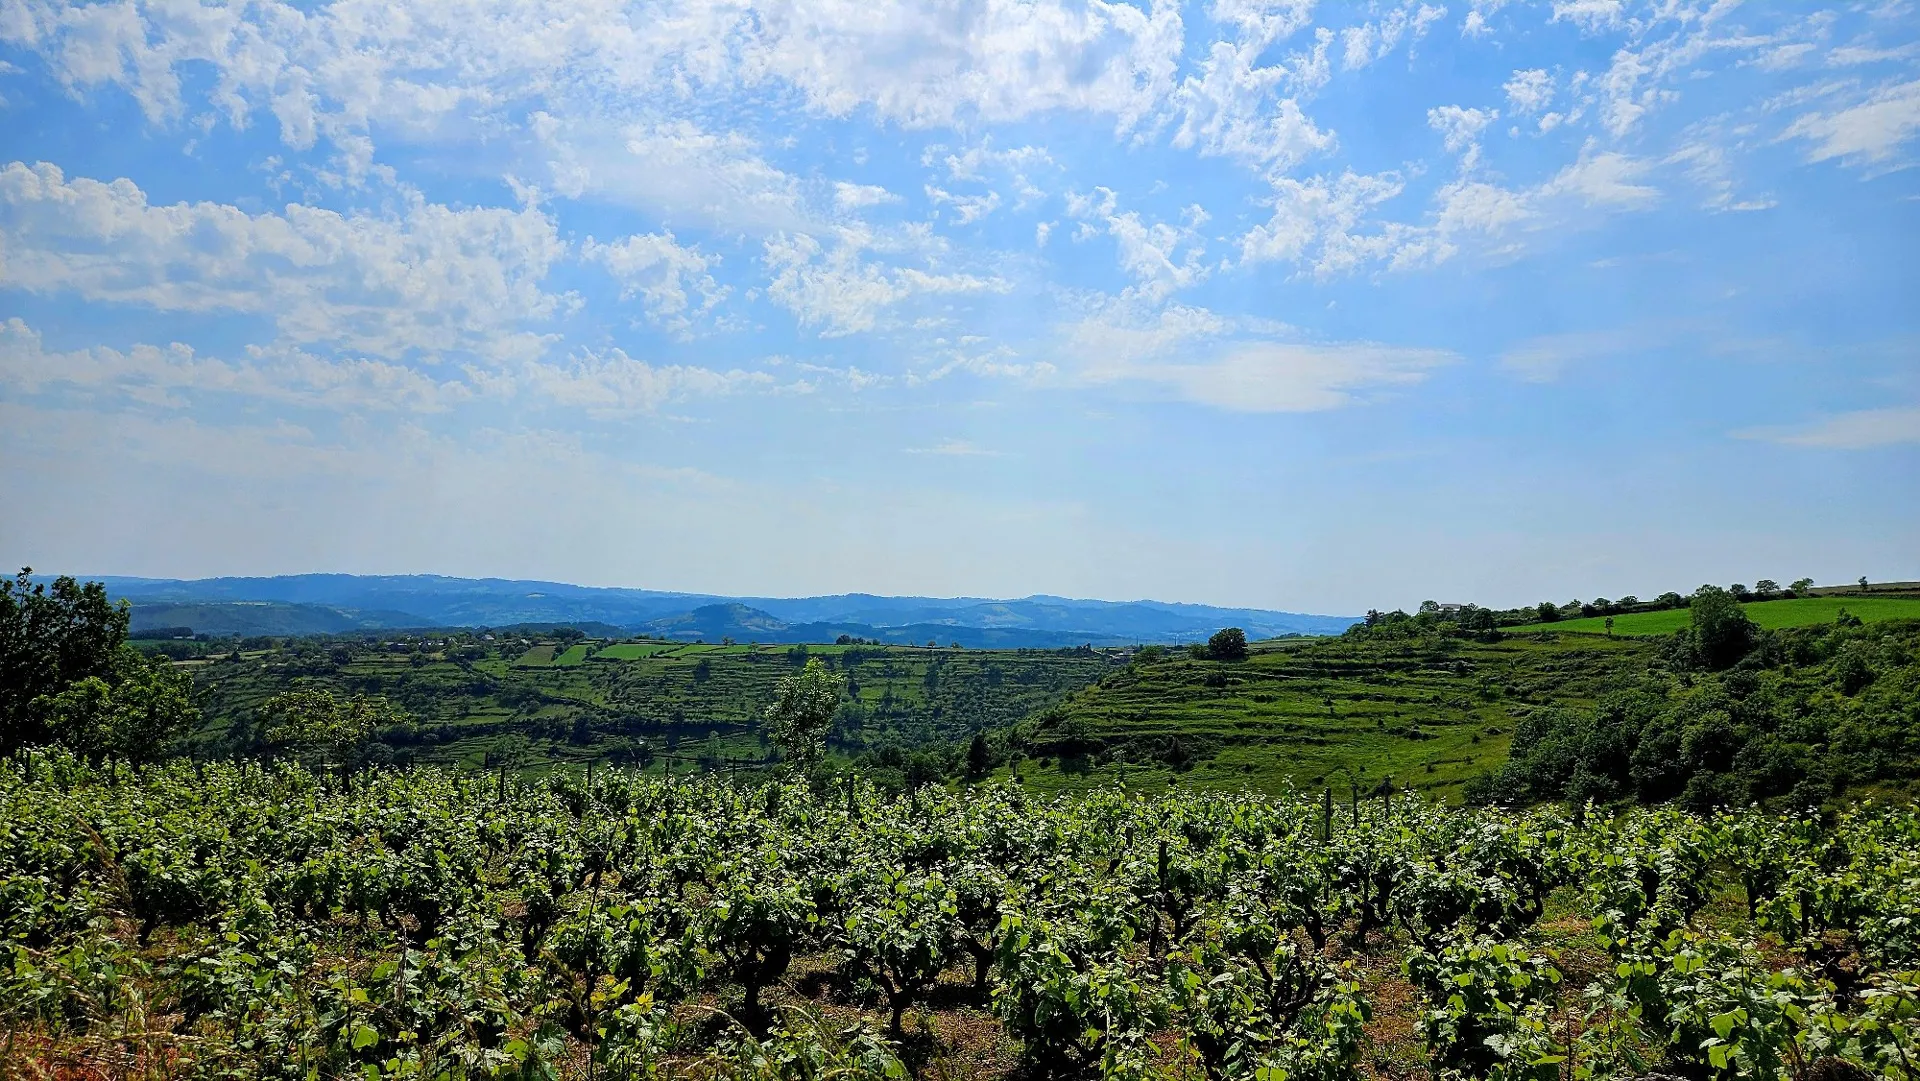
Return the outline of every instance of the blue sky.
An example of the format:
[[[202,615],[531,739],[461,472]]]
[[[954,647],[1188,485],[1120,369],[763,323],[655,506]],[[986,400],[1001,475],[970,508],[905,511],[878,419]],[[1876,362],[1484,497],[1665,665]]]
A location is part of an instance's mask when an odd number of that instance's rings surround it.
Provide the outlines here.
[[[1837,6],[1584,0],[1342,4],[663,0],[657,3],[0,3],[0,451],[9,480],[0,555],[45,570],[176,576],[321,570],[495,575],[735,593],[1072,594],[1348,612],[1433,598],[1502,604],[1690,588],[1703,580],[1920,578],[1920,13],[1911,2]]]

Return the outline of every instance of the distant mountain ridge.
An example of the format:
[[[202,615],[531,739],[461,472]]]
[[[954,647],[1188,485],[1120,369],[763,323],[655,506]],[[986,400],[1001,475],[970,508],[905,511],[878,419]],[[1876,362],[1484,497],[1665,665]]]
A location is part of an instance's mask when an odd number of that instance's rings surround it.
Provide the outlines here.
[[[960,641],[964,646],[1053,646],[1076,644],[1174,643],[1198,640],[1225,626],[1241,626],[1253,638],[1338,633],[1357,618],[1153,601],[1101,601],[1037,595],[1019,599],[902,597],[856,594],[795,598],[737,597],[631,588],[593,587],[535,580],[469,579],[432,575],[366,576],[339,574],[308,574],[268,577],[226,577],[192,580],[89,576],[133,604],[135,627],[189,626],[202,633],[289,634],[434,627],[593,623],[685,640],[829,641],[842,634],[893,641]]]

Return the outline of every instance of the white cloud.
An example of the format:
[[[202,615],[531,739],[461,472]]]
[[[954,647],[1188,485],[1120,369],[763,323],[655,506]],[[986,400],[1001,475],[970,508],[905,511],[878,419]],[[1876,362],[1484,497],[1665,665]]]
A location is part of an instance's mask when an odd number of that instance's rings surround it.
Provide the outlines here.
[[[1285,39],[1311,23],[1315,0],[1214,0],[1209,9],[1209,15],[1215,23],[1235,27],[1238,40],[1266,44]]]
[[[1337,177],[1318,176],[1303,180],[1286,177],[1274,181],[1273,212],[1268,222],[1252,227],[1240,240],[1240,263],[1249,266],[1271,261],[1311,263],[1316,274],[1325,275],[1342,272],[1368,259],[1383,257],[1395,246],[1392,238],[1382,235],[1366,235],[1355,231],[1374,209],[1401,194],[1405,182],[1396,174],[1364,175],[1348,171]]]
[[[1462,24],[1461,34],[1466,37],[1481,38],[1489,36],[1493,30],[1488,18],[1505,6],[1507,0],[1471,0],[1471,7]]]
[[[1152,111],[1168,89],[1182,44],[1182,25],[1175,5],[1155,5],[1150,12],[1126,3],[992,0],[979,4],[930,6],[908,0],[833,0],[809,3],[791,1],[766,3],[754,12],[752,32],[742,47],[743,67],[748,76],[776,77],[798,88],[812,108],[841,117],[864,105],[884,118],[910,126],[952,125],[969,116],[996,123],[1061,109],[1109,115],[1125,130]]]
[[[0,283],[40,293],[71,292],[91,301],[141,305],[165,311],[254,313],[272,319],[286,339],[300,343],[324,342],[382,356],[463,348],[494,356],[524,355],[539,342],[516,328],[555,315],[563,298],[544,292],[541,282],[565,249],[552,221],[535,209],[456,209],[411,198],[396,215],[345,214],[292,203],[281,213],[249,214],[233,206],[207,202],[154,207],[131,180],[69,179],[54,165],[13,162],[0,172]]]
[[[1829,113],[1814,112],[1801,116],[1785,131],[1784,137],[1804,139],[1813,144],[1806,154],[1811,162],[1837,158],[1849,164],[1882,163],[1892,160],[1904,144],[1920,133],[1920,80],[1877,86],[1863,101]]]
[[[534,118],[534,131],[545,145],[553,182],[559,193],[574,199],[591,192],[638,206],[677,224],[684,221],[724,232],[756,234],[819,227],[824,220],[807,205],[798,180],[766,160],[754,140],[738,132],[711,132],[687,120],[678,120],[609,130],[596,125],[571,123],[541,114]]]
[[[883,311],[916,297],[1005,291],[1011,286],[1003,280],[963,274],[940,274],[914,268],[886,267],[862,258],[863,238],[843,232],[838,243],[829,251],[810,234],[782,234],[765,240],[763,262],[772,276],[766,295],[795,314],[803,328],[818,328],[823,338],[874,330]]]
[[[727,294],[727,288],[718,284],[709,271],[720,263],[720,258],[679,244],[670,231],[658,234],[636,234],[611,243],[599,243],[590,236],[582,246],[582,258],[602,264],[621,285],[622,299],[640,296],[650,321],[683,337],[689,333],[696,320],[708,314]],[[689,290],[699,295],[699,303],[692,303]]]
[[[1261,168],[1284,172],[1305,159],[1330,150],[1336,141],[1332,133],[1319,128],[1305,113],[1299,100],[1324,82],[1330,33],[1323,33],[1312,52],[1291,54],[1284,62],[1260,66],[1257,62],[1277,35],[1292,32],[1291,20],[1272,25],[1257,22],[1258,32],[1237,42],[1216,41],[1199,67],[1198,75],[1188,75],[1171,97],[1170,108],[1181,118],[1172,143],[1181,148],[1198,146],[1204,154],[1235,157]],[[1293,96],[1279,96],[1283,88]]]
[[[1595,360],[1646,347],[1647,341],[1643,334],[1618,331],[1604,331],[1544,336],[1526,340],[1504,351],[1498,359],[1501,367],[1523,381],[1535,383],[1549,383],[1558,379],[1570,365]]]
[[[901,197],[882,186],[855,184],[843,181],[835,183],[835,206],[842,211],[857,210],[882,205],[901,202]]]
[[[1583,32],[1592,33],[1620,27],[1624,21],[1625,6],[1622,0],[1554,0],[1552,7],[1552,22],[1564,21],[1574,22]]]
[[[1213,269],[1204,261],[1205,242],[1197,230],[1209,217],[1198,204],[1186,207],[1180,224],[1144,221],[1136,211],[1118,212],[1116,193],[1102,186],[1085,195],[1070,193],[1066,201],[1069,215],[1081,221],[1084,230],[1098,226],[1115,239],[1120,268],[1136,280],[1139,294],[1157,300],[1205,279]]]
[[[1769,209],[1776,205],[1775,201],[1766,197],[1739,198],[1734,177],[1735,171],[1726,149],[1716,142],[1704,140],[1685,145],[1667,157],[1666,163],[1684,166],[1690,178],[1706,192],[1705,206],[1716,211],[1751,211]]]
[[[1536,114],[1551,104],[1555,91],[1552,77],[1543,69],[1515,70],[1503,87],[1511,112],[1523,115]]]
[[[1160,359],[1178,350],[1223,337],[1239,329],[1236,323],[1207,309],[1175,303],[1151,306],[1131,297],[1111,298],[1101,297],[1084,316],[1062,327],[1063,341],[1062,351],[1075,368],[1118,364],[1127,367],[1138,361]]]
[[[1231,412],[1259,413],[1324,411],[1365,403],[1373,392],[1423,382],[1433,370],[1458,358],[1443,350],[1409,349],[1363,343],[1330,345],[1248,342],[1232,346],[1214,360],[1195,363],[1162,363],[1115,366],[1091,370],[1088,376],[1099,381],[1140,381],[1164,385],[1185,400]]]
[[[931,446],[906,448],[906,453],[959,457],[1003,457],[1006,453],[980,447],[970,441],[958,439],[947,439]]]
[[[946,204],[954,207],[952,219],[955,225],[966,225],[984,218],[1000,205],[1001,199],[998,191],[990,191],[982,195],[957,195],[928,184],[925,189],[929,201],[937,205]]]
[[[1403,39],[1416,42],[1423,37],[1433,23],[1446,16],[1447,9],[1443,6],[1406,2],[1381,19],[1350,27],[1342,32],[1343,66],[1350,70],[1363,68],[1395,51]]]
[[[53,388],[72,388],[94,396],[123,397],[151,406],[183,410],[208,396],[230,395],[257,401],[337,411],[428,413],[445,411],[476,396],[472,387],[457,380],[440,381],[416,369],[367,358],[323,358],[292,348],[249,348],[245,361],[231,362],[205,356],[179,342],[162,347],[140,344],[123,351],[102,346],[68,351],[46,351],[39,333],[17,317],[0,323],[0,384],[22,394],[38,394]]]
[[[1016,209],[1023,209],[1046,197],[1046,191],[1034,180],[1034,174],[1044,170],[1051,172],[1059,170],[1060,165],[1045,148],[1028,145],[1001,150],[995,148],[990,137],[959,152],[946,152],[942,161],[951,180],[992,183],[1003,178],[1014,193]],[[946,147],[932,147],[922,155],[922,165],[932,165]]]
[[[1642,207],[1658,201],[1660,192],[1651,186],[1634,183],[1648,172],[1650,167],[1646,161],[1613,151],[1596,151],[1590,142],[1582,151],[1580,158],[1560,171],[1542,190],[1547,196],[1568,195],[1579,199],[1589,206],[1627,208]]]
[[[1920,407],[1894,407],[1863,410],[1837,414],[1798,426],[1747,429],[1733,433],[1738,438],[1769,441],[1788,445],[1827,449],[1860,450],[1907,444],[1920,443]]]
[[[528,364],[507,372],[476,376],[489,394],[530,394],[561,406],[577,409],[594,418],[608,418],[655,412],[662,406],[696,396],[717,396],[755,387],[772,387],[773,377],[763,372],[723,371],[684,365],[652,365],[615,348],[602,352],[582,351],[561,364]]]
[[[1093,385],[1141,385],[1163,388],[1179,399],[1232,412],[1315,412],[1366,403],[1375,391],[1421,383],[1435,369],[1459,359],[1449,351],[1398,347],[1366,342],[1314,344],[1280,340],[1292,334],[1291,327],[1266,321],[1228,317],[1204,308],[1179,304],[1153,305],[1136,296],[1094,297],[1086,314],[1061,328],[1060,367],[1066,382]]]
[[[467,367],[460,378],[436,379],[431,371],[364,357],[324,357],[287,347],[248,347],[242,360],[228,361],[206,356],[185,345],[136,345],[124,351],[99,346],[68,351],[47,351],[38,332],[17,317],[0,323],[0,386],[28,396],[64,389],[111,401],[124,400],[175,411],[204,411],[219,397],[347,414],[399,413],[411,416],[449,412],[485,398],[557,405],[600,418],[650,413],[671,402],[776,386],[772,377],[762,372],[722,371],[683,365],[652,366],[616,348],[601,354],[586,350],[557,364],[530,361],[489,368]]]
[[[1442,135],[1444,148],[1449,153],[1463,153],[1463,168],[1471,168],[1479,156],[1479,137],[1488,125],[1499,116],[1498,110],[1484,110],[1448,105],[1429,109],[1427,116],[1429,127]]]

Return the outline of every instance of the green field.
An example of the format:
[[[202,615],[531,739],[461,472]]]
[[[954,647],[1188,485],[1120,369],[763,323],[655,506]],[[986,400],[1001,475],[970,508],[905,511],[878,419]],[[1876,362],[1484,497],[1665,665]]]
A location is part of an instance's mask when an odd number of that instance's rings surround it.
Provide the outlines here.
[[[1222,788],[1346,787],[1391,779],[1394,785],[1456,799],[1467,780],[1503,762],[1515,721],[1541,705],[1583,705],[1647,669],[1656,656],[1652,643],[1579,637],[1549,642],[1525,639],[1488,644],[1450,640],[1367,642],[1332,639],[1256,645],[1250,660],[1226,665],[1175,654],[1135,666],[1074,695],[1058,713],[1023,724],[1020,734],[1039,767],[1028,766],[1028,782],[1045,789],[1079,789],[1123,778],[1133,787],[1157,788],[1172,783]]]
[[[1832,623],[1842,609],[1866,622],[1875,622],[1893,619],[1920,618],[1920,597],[1816,597],[1754,602],[1743,605],[1745,612],[1759,626],[1770,629],[1801,627]],[[1687,607],[1658,611],[1623,614],[1614,617],[1613,634],[1621,636],[1653,636],[1669,634],[1689,625],[1690,615]],[[1605,617],[1590,617],[1509,629],[1514,632],[1529,631],[1604,634],[1607,630]]]
[[[569,647],[565,652],[554,658],[553,665],[558,666],[570,667],[586,663],[589,647],[583,644],[576,644]]]
[[[594,659],[609,661],[622,661],[639,660],[654,656],[670,653],[682,647],[677,643],[663,642],[626,642],[609,645],[601,649],[594,655]]]
[[[549,666],[553,663],[556,647],[552,642],[533,646],[521,655],[513,662],[516,667],[542,667]]]

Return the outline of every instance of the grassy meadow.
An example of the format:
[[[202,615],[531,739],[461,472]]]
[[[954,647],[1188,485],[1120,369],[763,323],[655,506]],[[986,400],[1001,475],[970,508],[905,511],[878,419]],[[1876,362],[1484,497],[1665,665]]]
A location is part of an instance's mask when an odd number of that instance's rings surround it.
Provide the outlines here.
[[[1750,602],[1742,606],[1749,618],[1765,629],[1783,629],[1832,623],[1842,609],[1866,622],[1920,618],[1920,597],[1815,596],[1802,598]],[[1617,636],[1640,637],[1670,634],[1689,625],[1690,613],[1684,608],[1615,615],[1612,633]],[[1508,629],[1515,633],[1538,630],[1560,633],[1606,634],[1606,617],[1589,617]]]

